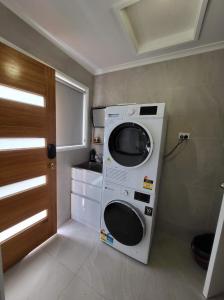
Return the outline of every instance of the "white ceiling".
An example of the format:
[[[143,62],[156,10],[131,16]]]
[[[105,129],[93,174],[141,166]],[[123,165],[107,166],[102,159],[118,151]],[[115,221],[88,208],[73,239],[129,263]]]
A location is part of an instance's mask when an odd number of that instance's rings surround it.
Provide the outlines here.
[[[206,4],[207,0],[126,0],[121,2],[120,0],[25,0],[0,0],[6,6],[13,11],[75,59],[94,74],[98,74],[163,60],[224,48],[224,20],[223,16],[224,8],[224,0],[209,0],[206,13],[199,37],[195,34],[195,39],[190,36],[186,37],[185,33],[196,29],[197,25],[202,25],[198,21],[198,13],[202,3]],[[127,15],[125,17],[131,28],[131,38],[126,26],[122,26],[123,20],[116,17],[119,9]],[[170,36],[175,36],[179,37],[172,40]]]

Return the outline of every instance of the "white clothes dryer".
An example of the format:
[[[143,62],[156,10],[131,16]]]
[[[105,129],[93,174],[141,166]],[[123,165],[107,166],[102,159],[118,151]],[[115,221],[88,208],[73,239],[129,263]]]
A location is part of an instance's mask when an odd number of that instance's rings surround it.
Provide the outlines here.
[[[114,106],[106,108],[105,118],[104,153],[103,176],[105,180],[127,187],[139,189],[143,191],[148,190],[155,192],[162,159],[165,139],[166,128],[165,105],[163,102],[158,104],[142,105]]]

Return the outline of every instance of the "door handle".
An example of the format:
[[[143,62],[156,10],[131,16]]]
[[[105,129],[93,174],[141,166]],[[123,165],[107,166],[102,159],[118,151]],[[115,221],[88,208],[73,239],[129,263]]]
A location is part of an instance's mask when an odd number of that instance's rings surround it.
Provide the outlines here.
[[[53,144],[48,144],[47,147],[47,154],[49,159],[54,159],[56,156],[56,146]]]
[[[224,188],[224,184],[223,182],[220,186],[223,190]]]

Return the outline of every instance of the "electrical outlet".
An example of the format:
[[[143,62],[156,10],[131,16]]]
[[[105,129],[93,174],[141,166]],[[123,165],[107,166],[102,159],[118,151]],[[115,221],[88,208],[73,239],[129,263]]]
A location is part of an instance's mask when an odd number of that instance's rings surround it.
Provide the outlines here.
[[[179,132],[178,136],[179,140],[184,139],[185,140],[189,140],[190,138],[190,133],[183,132]]]

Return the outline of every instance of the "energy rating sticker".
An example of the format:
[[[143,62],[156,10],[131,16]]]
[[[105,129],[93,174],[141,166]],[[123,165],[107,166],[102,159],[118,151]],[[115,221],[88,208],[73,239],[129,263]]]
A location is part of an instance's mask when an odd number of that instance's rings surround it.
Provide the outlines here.
[[[110,233],[106,234],[104,230],[101,230],[100,235],[100,240],[108,244],[113,245],[113,238],[111,234]]]
[[[104,230],[101,230],[100,235],[100,240],[105,242],[106,240],[106,234]]]
[[[153,190],[153,180],[149,180],[151,179],[147,176],[145,176],[144,179],[143,188],[151,190]]]

